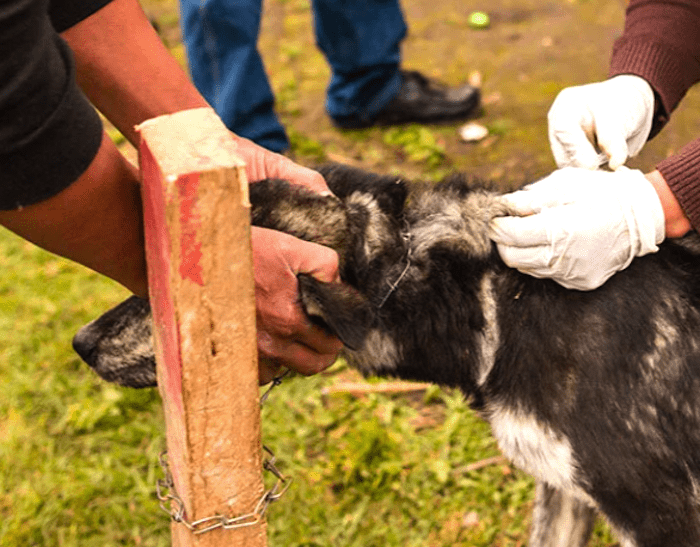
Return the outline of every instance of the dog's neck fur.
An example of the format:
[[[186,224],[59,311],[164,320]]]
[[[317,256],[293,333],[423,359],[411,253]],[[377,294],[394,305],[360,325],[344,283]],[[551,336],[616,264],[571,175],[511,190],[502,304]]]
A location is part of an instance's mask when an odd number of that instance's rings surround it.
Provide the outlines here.
[[[491,218],[505,214],[505,206],[496,193],[481,189],[467,189],[463,181],[447,181],[437,193],[433,187],[412,186],[406,207],[393,223],[387,220],[388,215],[375,206],[367,208],[375,211],[368,220],[368,229],[362,233],[378,233],[377,243],[364,246],[372,250],[362,268],[367,275],[361,284],[369,299],[377,306],[374,324],[368,333],[362,350],[347,352],[354,365],[366,374],[397,375],[407,379],[436,381],[436,373],[442,369],[440,383],[461,389],[473,398],[474,406],[480,406],[480,389],[493,365],[499,336],[496,321],[497,306],[495,289],[505,269],[487,232]],[[417,314],[432,318],[429,322],[411,320]],[[400,241],[386,233],[392,229],[402,234]],[[444,344],[443,340],[460,340],[460,347]],[[365,205],[372,198],[364,194]],[[351,278],[358,272],[349,272]],[[417,325],[426,330],[420,332]]]

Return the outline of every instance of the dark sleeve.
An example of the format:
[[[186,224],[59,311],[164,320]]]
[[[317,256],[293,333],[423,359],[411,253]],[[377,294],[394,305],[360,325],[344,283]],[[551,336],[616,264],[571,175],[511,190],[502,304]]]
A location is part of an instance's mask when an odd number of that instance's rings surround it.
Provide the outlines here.
[[[60,33],[86,18],[113,0],[49,0],[49,14],[52,24],[56,31]]]
[[[55,31],[48,15],[48,0],[4,0],[0,5],[0,165],[4,166],[0,185],[0,209],[13,209],[42,201],[64,190],[83,173],[95,157],[102,138],[102,126],[99,117],[77,85],[75,78],[75,66],[71,50]]]
[[[657,110],[650,138],[656,135],[667,122],[671,114],[691,86],[700,81],[700,0],[630,0],[626,14],[624,33],[614,44],[609,76],[621,74],[634,74],[642,77],[649,82],[655,92],[657,100]]]

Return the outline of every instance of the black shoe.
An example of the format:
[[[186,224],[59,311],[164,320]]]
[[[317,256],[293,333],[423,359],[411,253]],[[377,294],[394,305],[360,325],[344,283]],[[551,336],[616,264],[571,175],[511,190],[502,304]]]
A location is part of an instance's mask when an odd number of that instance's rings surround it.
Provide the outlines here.
[[[449,88],[433,80],[427,78],[416,71],[401,71],[403,81],[397,96],[390,101],[384,108],[371,119],[333,120],[336,126],[343,129],[356,129],[365,128],[377,125],[383,126],[398,125],[410,123],[435,123],[452,121],[466,118],[475,112],[480,102],[480,94],[479,89],[468,84],[453,88]]]

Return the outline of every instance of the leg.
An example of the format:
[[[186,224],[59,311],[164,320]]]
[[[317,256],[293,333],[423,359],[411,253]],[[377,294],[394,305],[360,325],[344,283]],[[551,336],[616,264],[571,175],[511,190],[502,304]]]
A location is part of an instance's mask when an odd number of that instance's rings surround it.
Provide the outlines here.
[[[533,514],[533,521],[529,547],[584,547],[588,541],[595,521],[595,511],[589,506],[567,494],[556,489],[538,480],[537,486],[535,506]]]
[[[622,547],[700,547],[700,515],[697,508],[697,500],[686,485],[673,481],[659,481],[655,484],[651,481],[643,488],[634,488],[623,493],[606,491],[609,495],[601,498],[600,509],[616,533]]]
[[[398,0],[312,0],[314,12],[314,26],[318,44],[331,66],[332,76],[328,89],[327,110],[330,116],[337,121],[351,120],[368,121],[396,96],[401,86],[400,65],[400,44],[406,34],[407,29]]]
[[[257,46],[262,7],[261,0],[180,0],[182,34],[186,47],[191,75],[197,88],[216,111],[230,130],[273,151],[280,152],[290,147],[287,137],[273,110],[274,98]]]

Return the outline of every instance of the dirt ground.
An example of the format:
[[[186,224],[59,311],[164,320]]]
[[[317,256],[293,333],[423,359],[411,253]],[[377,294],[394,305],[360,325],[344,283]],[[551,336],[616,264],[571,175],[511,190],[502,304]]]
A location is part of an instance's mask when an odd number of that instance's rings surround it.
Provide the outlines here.
[[[266,0],[259,45],[277,98],[277,109],[293,143],[292,155],[302,163],[311,164],[330,159],[354,163],[377,171],[435,178],[452,169],[466,170],[508,189],[542,177],[554,168],[546,133],[546,114],[557,93],[565,87],[605,79],[612,43],[620,35],[624,20],[624,0],[440,0],[402,0],[402,4],[410,31],[402,49],[404,68],[416,69],[453,85],[475,78],[482,81],[483,110],[475,121],[489,128],[489,136],[477,143],[463,143],[456,132],[461,124],[390,130],[339,131],[333,127],[324,111],[325,89],[330,74],[327,63],[315,45],[309,0]],[[700,134],[700,94],[691,91],[668,125],[629,165],[650,170],[658,160],[680,149],[685,143]],[[158,22],[163,38],[176,56],[184,63],[184,52],[177,27],[177,4],[172,0],[145,0],[145,8]],[[471,11],[486,11],[492,24],[486,29],[472,29],[467,22]]]

